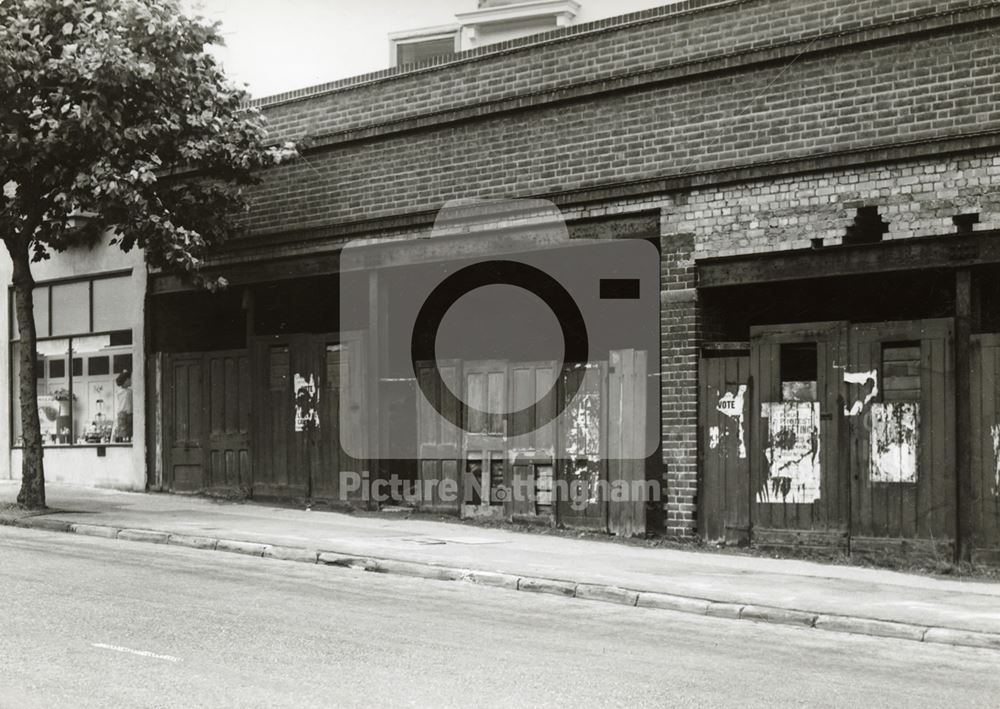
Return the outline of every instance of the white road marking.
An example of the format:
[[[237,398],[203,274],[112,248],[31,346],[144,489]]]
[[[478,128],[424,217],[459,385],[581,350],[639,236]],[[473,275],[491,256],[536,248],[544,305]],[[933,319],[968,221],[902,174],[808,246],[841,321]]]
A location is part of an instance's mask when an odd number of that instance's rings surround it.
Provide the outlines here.
[[[101,643],[90,643],[93,647],[145,657],[173,662],[179,662],[180,658],[174,656],[158,654],[148,651],[131,649],[126,647]]]

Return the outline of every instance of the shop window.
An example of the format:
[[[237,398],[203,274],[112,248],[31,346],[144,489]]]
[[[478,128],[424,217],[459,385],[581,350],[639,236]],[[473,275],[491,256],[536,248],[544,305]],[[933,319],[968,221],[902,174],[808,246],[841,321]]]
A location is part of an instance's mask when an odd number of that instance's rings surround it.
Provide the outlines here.
[[[817,347],[816,343],[787,343],[781,345],[780,356],[780,373],[783,401],[818,401],[818,368]]]
[[[121,296],[130,283],[129,276],[113,277],[38,285],[35,292],[37,343],[38,406],[44,445],[130,444],[133,436],[132,376],[134,357],[131,329],[101,330],[106,327],[128,326],[131,315],[130,300]],[[11,368],[12,437],[14,445],[23,444],[19,400],[20,344],[16,338],[16,324],[12,323]]]

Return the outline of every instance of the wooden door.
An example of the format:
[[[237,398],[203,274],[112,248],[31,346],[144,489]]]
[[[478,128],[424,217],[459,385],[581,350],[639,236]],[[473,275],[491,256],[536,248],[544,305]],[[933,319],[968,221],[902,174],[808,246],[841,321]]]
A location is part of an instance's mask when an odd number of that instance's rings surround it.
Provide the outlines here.
[[[746,354],[703,358],[700,364],[699,383],[700,387],[699,404],[701,476],[699,492],[699,534],[705,541],[744,544],[749,542],[751,494],[748,447],[750,443],[750,358]]]
[[[849,520],[850,484],[845,469],[846,428],[842,416],[843,385],[842,370],[847,357],[847,324],[841,322],[751,327],[750,373],[754,383],[750,413],[751,522],[754,539],[764,544],[791,545],[845,546]],[[785,534],[781,530],[809,530],[810,534]]]
[[[506,420],[508,367],[505,361],[466,362],[463,367],[465,414],[465,427],[463,447],[464,474],[463,479],[463,516],[506,517],[508,512],[506,444]]]
[[[164,485],[169,491],[190,492],[201,490],[205,486],[204,451],[205,440],[202,395],[203,356],[199,354],[167,354],[164,358],[163,404],[164,440]]]
[[[971,389],[973,394],[971,423],[972,431],[973,519],[973,560],[995,564],[1000,563],[1000,334],[973,336],[972,341],[972,358]]]
[[[921,538],[946,543],[955,537],[955,458],[954,437],[955,403],[953,321],[949,319],[855,325],[852,329],[852,369],[857,372],[876,372],[880,390],[866,410],[851,419],[854,548],[859,546],[861,537]]]
[[[368,407],[366,406],[367,376],[365,341],[362,332],[349,332],[334,336],[316,336],[311,338],[311,347],[317,360],[322,363],[317,379],[322,392],[319,402],[319,416],[311,432],[318,450],[310,470],[310,491],[312,497],[324,499],[334,503],[361,504],[366,501],[370,476],[367,438],[365,434]],[[347,477],[357,475],[361,483],[360,489]]]
[[[254,482],[254,494],[260,496],[319,498],[336,503],[360,501],[365,491],[363,486],[350,497],[341,490],[341,472],[355,472],[364,477],[367,472],[365,381],[366,374],[364,340],[360,333],[323,335],[292,335],[257,338],[256,349],[258,380],[256,394],[259,401],[256,428],[257,471]],[[342,391],[345,387],[349,403],[347,411],[341,411]],[[361,458],[348,454],[345,450],[365,454]]]
[[[438,363],[440,379],[433,377],[433,364],[428,362],[418,363],[417,374],[422,383],[417,392],[418,480],[421,492],[418,498],[421,509],[437,512],[456,513],[460,511],[462,498],[460,467],[462,459],[462,441],[461,428],[451,423],[461,421],[462,414],[459,399],[463,379],[461,362],[456,359]],[[446,386],[455,396],[443,397],[442,385]]]
[[[208,375],[205,382],[207,411],[207,477],[205,481],[205,488],[221,491],[237,491],[248,495],[252,479],[249,437],[250,431],[251,391],[249,359],[246,350],[205,353],[202,368]]]
[[[511,493],[507,502],[507,518],[514,520],[532,521],[539,519],[554,520],[553,501],[555,459],[556,399],[546,397],[556,382],[558,374],[557,362],[519,362],[510,364],[508,411],[517,412],[512,418],[512,430],[508,431],[506,457],[510,461],[508,486]]]
[[[259,337],[256,344],[257,360],[257,406],[255,446],[257,461],[252,493],[257,497],[309,497],[311,493],[311,468],[318,455],[314,430],[320,413],[315,406],[315,397],[321,386],[317,381],[320,363],[310,337],[305,335]]]
[[[602,422],[606,420],[607,364],[594,362],[564,373],[561,394],[566,402],[562,420],[568,424],[559,428],[559,460],[557,464],[561,492],[566,491],[556,500],[558,521],[565,526],[607,531],[607,502],[601,493],[602,483],[606,486],[607,472],[603,457],[606,445]]]
[[[644,534],[646,530],[646,497],[645,477],[646,457],[647,368],[646,352],[629,349],[610,352],[608,371],[607,440],[607,471],[610,494],[608,505],[608,532],[621,536],[633,536]]]
[[[249,360],[245,349],[203,353],[168,354],[163,357],[163,402],[164,488],[175,491],[208,491],[247,494],[252,476],[249,439],[250,403],[251,394]]]
[[[863,324],[851,327],[851,353],[849,373],[857,379],[870,378],[878,388],[873,394],[870,384],[862,391],[848,390],[848,404],[851,438],[852,511],[852,550],[862,551],[867,537],[935,540],[946,544],[955,538],[955,460],[954,437],[955,403],[953,321],[949,319],[933,320]]]

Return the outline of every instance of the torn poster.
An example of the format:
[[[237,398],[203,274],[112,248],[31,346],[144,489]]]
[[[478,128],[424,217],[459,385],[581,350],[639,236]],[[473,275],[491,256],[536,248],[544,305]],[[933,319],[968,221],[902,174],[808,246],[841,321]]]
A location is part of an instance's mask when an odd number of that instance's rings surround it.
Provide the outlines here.
[[[855,400],[850,409],[845,405],[844,412],[844,416],[856,416],[862,413],[864,407],[878,395],[878,374],[877,370],[872,370],[867,372],[844,372],[844,381],[849,384],[856,384],[864,388],[870,381],[871,385],[871,389],[864,398]]]
[[[295,372],[293,380],[293,392],[295,407],[294,430],[299,433],[310,428],[319,428],[320,422],[318,411],[318,406],[320,394],[316,384],[314,375],[310,374],[308,380],[300,374]]]
[[[720,431],[718,426],[711,426],[709,429],[709,447],[712,451],[719,447],[720,437]]]
[[[716,408],[719,412],[736,421],[738,430],[738,455],[742,460],[748,456],[745,442],[745,430],[744,423],[745,399],[748,385],[738,385],[737,393],[727,392],[720,398]]]
[[[917,476],[919,441],[919,404],[914,402],[873,403],[872,410],[870,480],[874,483],[917,483]]]
[[[820,447],[820,402],[774,402],[761,404],[767,409],[768,433],[764,453],[769,465],[768,477],[757,492],[757,503],[792,503],[811,504],[820,498],[821,472]]]
[[[994,483],[995,481],[994,494],[995,497],[1000,497],[1000,424],[995,424],[991,426],[994,460]]]
[[[566,449],[569,456],[574,459],[587,458],[592,461],[600,460],[601,449],[601,429],[600,424],[601,402],[599,394],[594,391],[598,370],[587,369],[581,389],[571,401],[564,416],[568,425],[566,431]]]

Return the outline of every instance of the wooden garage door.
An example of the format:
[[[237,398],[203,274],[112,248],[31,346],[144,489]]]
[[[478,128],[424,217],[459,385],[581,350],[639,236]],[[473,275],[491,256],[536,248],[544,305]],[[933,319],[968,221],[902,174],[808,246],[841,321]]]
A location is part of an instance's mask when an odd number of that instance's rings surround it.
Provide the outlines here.
[[[930,320],[863,324],[851,327],[851,354],[844,378],[853,378],[848,391],[847,411],[851,435],[852,519],[852,551],[863,552],[866,538],[924,539],[947,544],[955,537],[955,401],[953,323],[951,319]]]
[[[769,540],[770,530],[808,530],[812,535],[799,535],[798,543],[846,547],[846,534],[849,521],[849,481],[845,469],[846,432],[840,410],[843,393],[842,370],[838,368],[846,361],[848,330],[847,323],[831,322],[757,327],[751,328],[750,372],[754,383],[752,392],[750,457],[753,535],[756,541],[784,544],[787,540]]]

